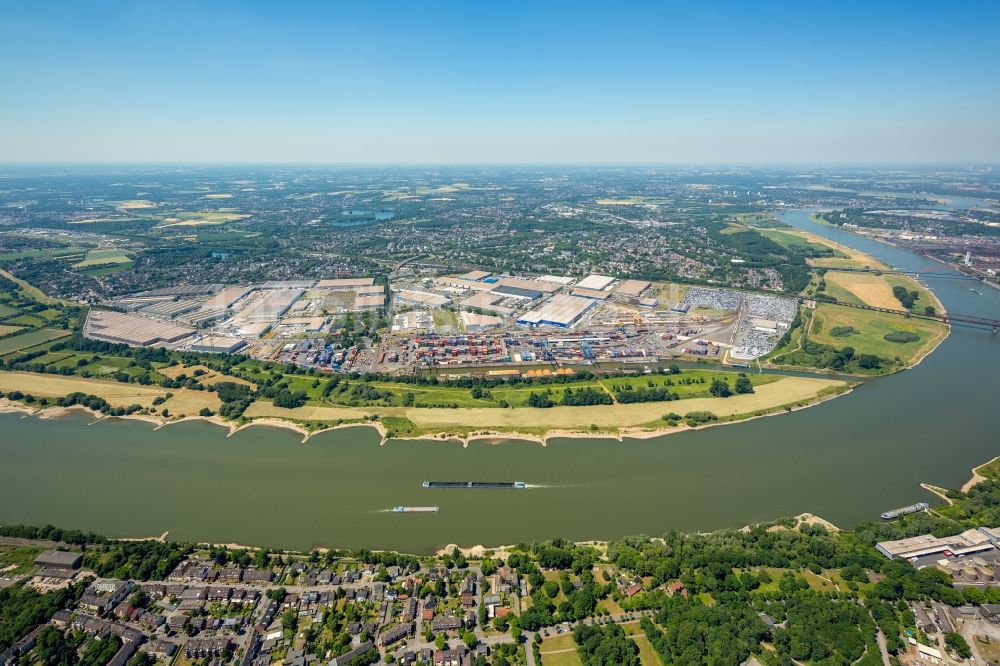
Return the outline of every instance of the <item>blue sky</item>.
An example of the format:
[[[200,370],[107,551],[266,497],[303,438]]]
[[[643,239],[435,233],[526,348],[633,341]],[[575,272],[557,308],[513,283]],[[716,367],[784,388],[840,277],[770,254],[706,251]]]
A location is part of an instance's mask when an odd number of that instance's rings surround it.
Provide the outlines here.
[[[122,2],[32,2],[0,3],[0,161],[287,162],[580,162],[584,163],[799,162],[995,162],[1000,160],[1000,2],[686,2],[682,3],[354,2]]]

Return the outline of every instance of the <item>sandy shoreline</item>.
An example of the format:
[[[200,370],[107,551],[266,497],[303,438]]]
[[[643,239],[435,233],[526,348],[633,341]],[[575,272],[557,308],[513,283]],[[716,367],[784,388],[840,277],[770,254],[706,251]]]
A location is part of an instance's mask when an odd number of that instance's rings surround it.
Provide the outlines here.
[[[961,492],[968,492],[976,485],[988,479],[978,471],[984,467],[999,460],[1000,460],[1000,456],[997,456],[986,462],[973,468],[971,471],[972,475],[970,479],[961,487]]]
[[[458,441],[465,449],[475,440],[496,443],[500,440],[515,440],[532,442],[547,446],[549,440],[558,438],[579,439],[610,439],[622,442],[627,438],[642,440],[695,430],[738,424],[761,418],[799,411],[851,393],[856,386],[849,386],[842,391],[813,397],[801,405],[783,405],[772,407],[765,413],[708,423],[693,428],[682,423],[673,427],[646,428],[638,426],[622,426],[613,431],[606,429],[594,431],[588,429],[554,428],[542,434],[513,430],[492,430],[487,427],[462,436],[451,431],[431,432],[416,436],[390,438],[397,441]],[[35,407],[0,397],[0,413],[22,413],[25,417],[36,415],[42,419],[56,419],[80,411],[95,418],[88,426],[106,419],[134,420],[152,424],[155,430],[171,425],[193,421],[204,421],[226,429],[228,437],[253,426],[262,426],[286,429],[302,436],[302,443],[319,434],[344,428],[365,427],[374,428],[380,437],[380,446],[390,442],[386,426],[379,420],[337,423],[310,430],[297,421],[275,417],[257,417],[245,423],[228,421],[218,416],[186,416],[178,418],[167,418],[152,414],[135,414],[110,416],[80,405]],[[456,429],[469,426],[456,425]]]

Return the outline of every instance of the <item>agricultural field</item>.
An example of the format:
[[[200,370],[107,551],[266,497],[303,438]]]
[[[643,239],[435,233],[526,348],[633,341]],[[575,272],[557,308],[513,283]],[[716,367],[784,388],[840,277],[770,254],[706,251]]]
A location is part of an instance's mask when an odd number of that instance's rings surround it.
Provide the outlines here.
[[[600,206],[654,206],[670,204],[672,200],[660,197],[631,196],[612,199],[608,198],[600,198],[595,200],[595,203]]]
[[[111,248],[104,248],[102,249],[93,249],[88,251],[84,260],[73,265],[73,268],[80,269],[111,264],[123,264],[132,262],[131,256],[123,250]]]
[[[239,241],[248,238],[256,237],[262,235],[258,232],[235,231],[223,230],[221,231],[213,231],[203,232],[191,237],[194,241],[203,242],[234,241]]]
[[[246,214],[239,214],[234,212],[204,211],[198,212],[175,212],[164,218],[159,226],[162,228],[171,227],[190,227],[219,225],[248,218],[250,216]]]
[[[121,210],[136,210],[156,208],[158,203],[144,199],[132,199],[130,200],[115,201],[109,202],[117,208]]]
[[[861,304],[890,309],[898,309],[902,307],[894,295],[891,287],[884,276],[873,273],[861,273],[834,271],[826,271],[824,278],[826,285],[825,293],[843,302]]]
[[[15,261],[23,259],[39,259],[65,257],[76,255],[81,255],[87,251],[88,247],[69,245],[71,246],[14,251],[12,252],[0,253],[0,262],[7,261]]]
[[[894,359],[898,358],[902,364],[909,365],[917,361],[932,349],[948,333],[948,326],[942,322],[913,318],[904,318],[900,315],[862,310],[829,304],[818,304],[808,334],[810,340],[839,348],[854,347],[856,354],[873,354],[883,358]],[[884,337],[894,333],[910,333],[919,337],[909,342],[891,342]]]
[[[91,277],[99,277],[109,275],[131,268],[134,264],[132,261],[123,263],[100,266],[92,268],[80,270],[79,274]]]
[[[13,333],[17,331],[22,330],[23,327],[15,325],[0,324],[0,336],[4,336]],[[0,311],[0,316],[2,316],[2,311]]]
[[[67,224],[74,225],[82,225],[93,224],[134,222],[141,218],[130,216],[123,216],[121,217],[95,217],[68,221]]]
[[[66,330],[44,328],[31,331],[0,340],[0,355],[23,350],[70,335],[70,331]]]
[[[910,308],[911,311],[923,312],[926,306],[931,306],[938,312],[942,311],[941,304],[929,290],[911,277],[905,275],[849,272],[829,270],[821,277],[826,286],[823,292],[842,302],[867,305],[897,310],[906,309],[893,292],[893,287],[901,287],[910,292],[917,291],[918,297]]]

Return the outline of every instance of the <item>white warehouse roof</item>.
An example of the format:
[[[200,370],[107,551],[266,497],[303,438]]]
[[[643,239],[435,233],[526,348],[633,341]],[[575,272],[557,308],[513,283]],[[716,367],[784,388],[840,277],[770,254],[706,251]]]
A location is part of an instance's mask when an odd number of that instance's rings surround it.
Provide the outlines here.
[[[614,281],[613,277],[606,276],[595,274],[591,274],[577,283],[576,287],[584,289],[603,290]]]

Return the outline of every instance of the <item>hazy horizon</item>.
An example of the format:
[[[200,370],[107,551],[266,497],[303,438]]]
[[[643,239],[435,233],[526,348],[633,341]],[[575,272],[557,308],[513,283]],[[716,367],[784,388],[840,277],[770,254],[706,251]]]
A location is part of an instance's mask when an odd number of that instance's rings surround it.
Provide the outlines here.
[[[1000,30],[1000,4],[985,2],[954,4],[923,2],[753,5],[725,2],[700,7],[637,3],[615,5],[564,3],[473,6],[460,3],[331,5],[310,2],[282,8],[268,3],[149,4],[42,2],[0,7],[0,83],[8,101],[0,107],[0,163],[402,165],[605,165],[609,166],[718,165],[979,165],[1000,163],[1000,56],[993,45]]]

